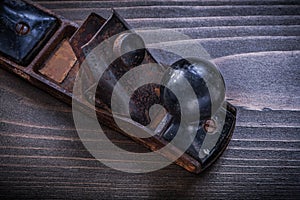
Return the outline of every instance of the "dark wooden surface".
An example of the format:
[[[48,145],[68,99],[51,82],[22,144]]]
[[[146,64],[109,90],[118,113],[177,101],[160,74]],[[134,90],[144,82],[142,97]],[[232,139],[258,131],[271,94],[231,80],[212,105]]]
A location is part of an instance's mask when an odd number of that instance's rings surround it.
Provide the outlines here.
[[[151,1],[129,0],[127,2],[111,1],[36,1],[53,11],[79,23],[92,11],[104,16],[108,16],[110,7],[115,7],[133,27],[157,26],[181,31],[191,36],[193,42],[198,42],[204,46],[219,66],[225,78],[227,86],[227,99],[238,107],[237,126],[229,146],[221,158],[211,167],[202,174],[194,175],[173,164],[161,170],[145,174],[128,174],[110,169],[94,159],[81,143],[73,124],[71,108],[17,77],[0,69],[0,199],[14,198],[19,199],[131,199],[135,198],[166,199],[300,199],[300,65],[300,1],[268,0],[250,0],[240,1],[236,0],[170,1]],[[142,147],[113,131],[109,131],[114,142],[134,151],[145,151]]]

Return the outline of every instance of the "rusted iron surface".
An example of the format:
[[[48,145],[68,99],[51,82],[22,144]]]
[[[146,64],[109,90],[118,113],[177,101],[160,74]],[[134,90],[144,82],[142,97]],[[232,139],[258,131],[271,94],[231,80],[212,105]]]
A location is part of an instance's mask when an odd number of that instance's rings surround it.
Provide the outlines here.
[[[63,41],[62,41],[61,45],[55,52],[46,62],[43,68],[42,68],[38,71],[45,76],[48,77],[58,83],[62,83],[68,74],[69,72],[75,64],[77,60],[77,59],[69,43],[69,41],[65,40]]]
[[[81,26],[78,29],[74,34],[70,40],[71,45],[74,50],[75,53],[78,59],[84,59],[84,55],[82,51],[81,47],[87,43],[88,43],[101,27],[105,22],[106,20],[100,16],[94,13],[91,13]],[[84,60],[80,60],[81,62]]]

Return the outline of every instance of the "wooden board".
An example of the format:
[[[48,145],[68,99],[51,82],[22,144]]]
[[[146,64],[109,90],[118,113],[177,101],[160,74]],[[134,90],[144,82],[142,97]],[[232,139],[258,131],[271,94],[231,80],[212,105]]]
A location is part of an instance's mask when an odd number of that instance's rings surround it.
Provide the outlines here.
[[[300,6],[299,1],[270,0],[254,1],[256,0],[187,1],[129,0],[125,2],[113,1],[36,1],[42,5],[65,17],[80,23],[87,17],[90,12],[95,12],[105,17],[109,16],[109,8],[114,7],[134,27],[156,26],[181,31],[192,38],[190,42],[198,42],[205,47],[221,70],[227,84],[227,97],[231,103],[238,106],[237,126],[228,148],[218,161],[201,175],[194,175],[174,164],[158,171],[146,174],[128,174],[110,169],[93,158],[80,141],[73,124],[71,108],[12,74],[0,69],[0,199],[130,199],[137,198],[154,199],[300,199],[300,103]],[[144,148],[116,132],[109,130],[109,136],[115,144],[135,152],[147,152]],[[169,45],[185,45],[179,42],[170,42]]]

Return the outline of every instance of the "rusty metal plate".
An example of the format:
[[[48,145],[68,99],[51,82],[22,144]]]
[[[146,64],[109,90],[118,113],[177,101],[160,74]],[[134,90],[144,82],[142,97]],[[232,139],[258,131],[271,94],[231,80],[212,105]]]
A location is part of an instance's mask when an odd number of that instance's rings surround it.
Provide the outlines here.
[[[75,64],[77,60],[77,59],[68,41],[69,40],[64,40],[61,45],[56,51],[53,55],[45,64],[43,68],[39,70],[40,73],[44,75],[58,83],[62,83],[68,74],[69,72]]]
[[[106,21],[107,20],[98,15],[94,13],[91,13],[81,26],[79,28],[70,39],[70,43],[77,57],[80,61],[83,61],[84,60],[84,56],[81,47],[91,40],[92,38],[98,31],[103,25]]]

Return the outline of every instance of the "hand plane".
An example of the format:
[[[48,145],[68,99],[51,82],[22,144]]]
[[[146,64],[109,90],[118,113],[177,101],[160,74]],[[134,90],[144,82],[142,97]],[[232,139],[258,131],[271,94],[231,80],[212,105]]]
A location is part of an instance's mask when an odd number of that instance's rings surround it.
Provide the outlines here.
[[[94,109],[99,122],[129,137],[153,151],[156,151],[173,141],[180,129],[187,138],[191,138],[186,149],[182,149],[179,144],[186,139],[179,139],[168,152],[163,155],[168,158],[173,158],[175,153],[182,152],[174,162],[192,173],[200,173],[209,166],[222,154],[229,142],[235,126],[236,108],[225,100],[225,85],[222,75],[213,63],[196,57],[179,59],[169,66],[162,65],[146,46],[141,36],[133,30],[115,10],[107,20],[92,12],[80,26],[30,1],[12,0],[3,0],[0,4],[0,66],[24,79],[70,105],[74,99],[85,109]],[[145,74],[141,73],[126,84],[119,84],[126,74],[142,65],[146,65],[155,64],[154,70]],[[85,64],[84,75],[87,84],[82,85],[79,96],[75,97],[73,90],[77,75]],[[108,40],[112,41],[103,49],[98,49],[97,53],[102,56],[102,61],[92,64],[86,61],[95,51],[100,44],[104,44]],[[160,76],[160,82],[145,84],[137,88],[132,81],[142,76],[155,79]],[[152,130],[152,135],[148,137],[136,137],[129,133],[138,130],[146,133]],[[119,122],[127,124],[130,128],[126,131],[121,130],[113,115],[118,115]],[[125,102],[126,112],[121,109],[119,104],[113,105],[112,98],[119,102]],[[151,114],[150,110],[153,105],[159,105],[163,108]],[[123,91],[128,88],[133,91],[129,94]],[[101,77],[96,76],[100,69]],[[101,71],[101,64],[106,65]],[[117,86],[121,90],[115,90]],[[187,92],[192,89],[192,93]]]

